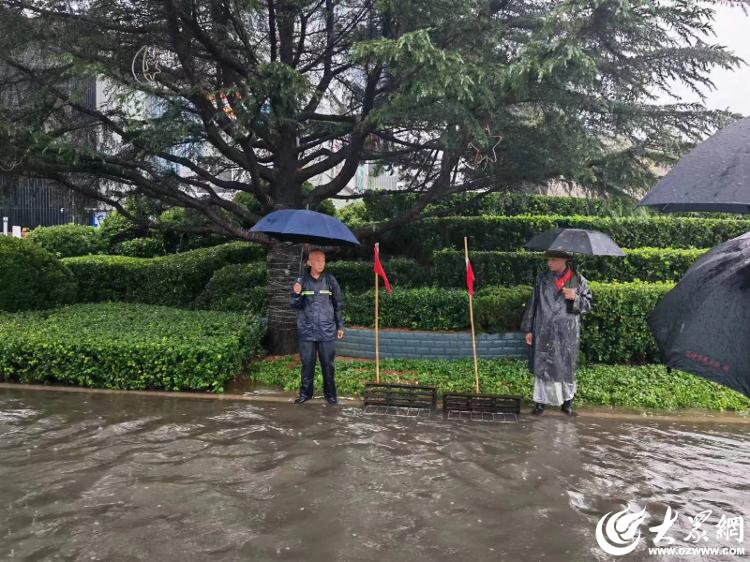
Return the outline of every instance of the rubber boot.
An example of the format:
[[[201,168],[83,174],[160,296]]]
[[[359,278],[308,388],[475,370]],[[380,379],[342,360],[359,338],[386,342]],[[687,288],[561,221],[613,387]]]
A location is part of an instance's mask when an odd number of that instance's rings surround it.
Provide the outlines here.
[[[564,401],[561,407],[561,411],[567,415],[569,416],[573,416],[574,412],[572,406],[572,399],[566,401]]]

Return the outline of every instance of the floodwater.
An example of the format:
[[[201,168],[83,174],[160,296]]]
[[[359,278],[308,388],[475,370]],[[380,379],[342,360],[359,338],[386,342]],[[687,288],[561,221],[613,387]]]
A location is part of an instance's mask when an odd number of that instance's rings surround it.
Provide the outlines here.
[[[0,560],[294,560],[317,561],[397,560],[410,561],[476,560],[582,561],[614,559],[598,545],[595,532],[600,517],[631,505],[647,509],[636,550],[621,560],[734,560],[738,555],[658,555],[647,552],[668,507],[679,516],[661,544],[686,547],[745,546],[734,525],[719,538],[720,518],[750,517],[750,424],[712,422],[568,418],[548,414],[538,419],[525,414],[517,424],[463,423],[364,415],[359,408],[145,397],[0,389]],[[690,537],[694,516],[712,510],[702,527]]]

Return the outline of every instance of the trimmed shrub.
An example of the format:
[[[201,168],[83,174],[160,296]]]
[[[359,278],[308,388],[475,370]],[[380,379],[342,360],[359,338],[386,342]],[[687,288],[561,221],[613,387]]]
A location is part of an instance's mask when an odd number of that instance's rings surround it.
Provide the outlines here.
[[[653,216],[655,212],[648,208],[636,208],[636,200],[628,197],[590,198],[563,196],[551,196],[522,193],[497,192],[488,194],[477,200],[477,193],[457,193],[445,201],[429,204],[425,210],[425,216],[437,213],[465,216],[496,215],[510,216],[517,215],[573,215],[596,216]],[[364,196],[363,201],[343,207],[341,216],[355,224],[387,220],[396,216],[412,207],[416,201],[418,194],[389,191],[367,191]],[[733,218],[737,216],[729,213],[670,213],[670,216],[717,218]]]
[[[581,350],[587,361],[612,364],[621,363],[642,363],[657,362],[659,358],[658,347],[645,320],[661,299],[675,285],[668,283],[643,283],[591,284],[594,295],[594,309],[584,322],[584,332],[581,339]]]
[[[265,250],[259,246],[242,242],[235,242],[209,248],[204,248],[185,253],[147,259],[121,256],[97,256],[70,258],[63,261],[72,271],[79,284],[79,300],[83,302],[122,301],[173,306],[190,306],[207,284],[215,271],[228,264],[249,262],[260,258]]]
[[[126,240],[114,246],[113,250],[115,254],[132,257],[138,257],[149,258],[164,255],[165,252],[163,244],[160,240],[153,238],[136,238],[131,240]]]
[[[583,318],[581,349],[583,359],[590,362],[614,363],[641,363],[658,359],[656,344],[646,323],[646,318],[658,301],[674,285],[663,283],[631,283],[611,284],[591,283],[594,300],[594,310]],[[432,330],[466,330],[469,326],[468,297],[464,289],[421,288],[395,291],[391,296],[383,295],[380,305],[380,327]],[[519,330],[520,322],[531,293],[531,286],[492,287],[481,290],[475,295],[475,318],[478,331],[490,333],[500,333]],[[348,325],[373,326],[374,294],[370,292],[345,297],[345,314]]]
[[[30,232],[27,239],[43,248],[59,258],[104,253],[107,244],[93,227],[75,224],[65,224],[48,227],[37,227]]]
[[[624,282],[637,281],[654,282],[677,281],[696,260],[708,250],[701,249],[646,248],[624,249],[626,258],[612,257],[575,256],[574,267],[590,281],[609,282],[615,281]],[[546,269],[545,262],[541,253],[531,252],[480,252],[471,252],[470,257],[477,281],[477,287],[493,285],[520,285],[533,284],[537,273]],[[434,280],[438,285],[448,287],[463,287],[465,283],[465,260],[463,252],[451,250],[435,251],[433,257]]]
[[[463,216],[496,215],[571,215],[614,216],[649,213],[644,209],[636,210],[634,200],[622,198],[603,199],[599,198],[582,198],[562,196],[547,196],[523,193],[507,193],[499,192],[488,194],[477,200],[477,193],[461,193],[453,195],[446,201],[430,204],[425,210],[426,215],[438,212],[449,212]],[[362,222],[388,220],[411,208],[416,202],[418,194],[389,191],[367,191],[363,199],[364,209],[358,211],[356,218]]]
[[[265,308],[267,276],[266,267],[264,263],[230,265],[217,270],[202,293],[198,297],[193,305],[197,308],[220,310],[246,310],[260,313]],[[326,270],[334,275],[344,291],[344,299],[350,292],[361,292],[372,288],[374,282],[373,264],[369,262],[336,261],[327,264]],[[391,283],[400,287],[412,287],[424,284],[429,275],[426,269],[412,260],[394,259],[383,263]]]
[[[594,304],[592,312],[584,316],[581,340],[581,353],[585,361],[611,364],[653,362],[658,360],[658,348],[645,320],[658,302],[674,285],[665,283],[621,283],[611,284],[591,283]],[[477,324],[481,331],[492,332],[518,331],[526,304],[531,294],[531,287],[493,288],[479,293],[475,301]]]
[[[252,264],[234,264],[223,267],[215,272],[203,291],[195,301],[194,307],[202,309],[234,311],[248,311],[260,314],[264,312],[267,300],[266,293],[267,276],[265,263],[254,263]]]
[[[5,335],[0,342],[0,379],[28,383],[52,382],[90,387],[125,389],[205,390],[222,393],[224,384],[242,371],[250,356],[261,352],[261,342],[265,332],[264,324],[254,317],[240,314],[177,310],[164,307],[111,303],[95,305],[75,305],[50,313],[27,313],[3,316],[0,320],[0,327]]]
[[[336,261],[326,265],[326,269],[335,276],[344,291],[348,292],[357,291],[361,292],[373,288],[374,282],[373,260],[368,261]],[[410,259],[396,258],[382,261],[383,267],[391,284],[400,287],[414,287],[423,286],[429,283],[429,272],[427,268]],[[381,279],[380,284],[382,289],[383,284]]]
[[[469,322],[468,311],[468,299],[466,290],[433,288],[424,288],[404,289],[394,290],[390,296],[383,291],[380,302],[380,326],[384,327],[435,330],[462,330],[467,328]],[[374,290],[358,294],[344,294],[344,311],[346,324],[372,327],[374,323]]]
[[[36,244],[28,241],[10,237],[0,236],[0,310],[12,312],[17,311],[52,308],[61,304],[67,304],[75,301],[77,290],[76,282],[70,271],[52,254]]]
[[[620,246],[626,248],[657,247],[686,248],[709,248],[750,230],[750,220],[655,217],[625,217],[619,218],[572,216],[539,216],[523,215],[511,217],[492,216],[480,217],[454,217],[426,220],[408,225],[396,232],[385,235],[382,245],[389,254],[407,255],[422,261],[430,261],[433,251],[444,249],[463,250],[463,236],[469,236],[471,251],[518,251],[532,237],[549,229],[561,227],[599,230],[609,235]]]

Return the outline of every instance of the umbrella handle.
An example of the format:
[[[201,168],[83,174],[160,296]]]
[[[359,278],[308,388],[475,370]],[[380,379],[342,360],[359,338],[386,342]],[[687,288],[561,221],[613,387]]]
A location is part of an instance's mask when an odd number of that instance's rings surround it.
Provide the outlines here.
[[[299,271],[298,275],[297,282],[301,282],[303,267],[304,245],[304,244],[301,245],[300,254],[300,260]]]

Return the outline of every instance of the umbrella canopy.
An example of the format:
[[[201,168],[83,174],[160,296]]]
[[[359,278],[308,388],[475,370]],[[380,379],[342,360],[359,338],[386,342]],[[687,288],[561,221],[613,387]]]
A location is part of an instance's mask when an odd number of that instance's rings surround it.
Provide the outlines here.
[[[677,163],[652,189],[639,203],[639,206],[651,206],[666,212],[702,211],[740,213],[750,213],[750,116],[737,121],[721,130],[699,145]]]
[[[616,243],[607,235],[599,231],[579,229],[559,228],[546,231],[532,238],[525,246],[528,249],[543,251],[556,251],[598,256],[611,256],[624,257],[624,253]]]
[[[359,242],[349,228],[334,217],[313,211],[305,210],[285,209],[272,212],[264,217],[249,230],[253,232],[263,233],[279,240],[291,242],[325,245],[344,245],[359,246]]]
[[[750,290],[750,232],[714,248],[692,266],[674,289],[662,299],[648,318],[648,323],[654,335],[666,365],[716,382],[750,396]]]

